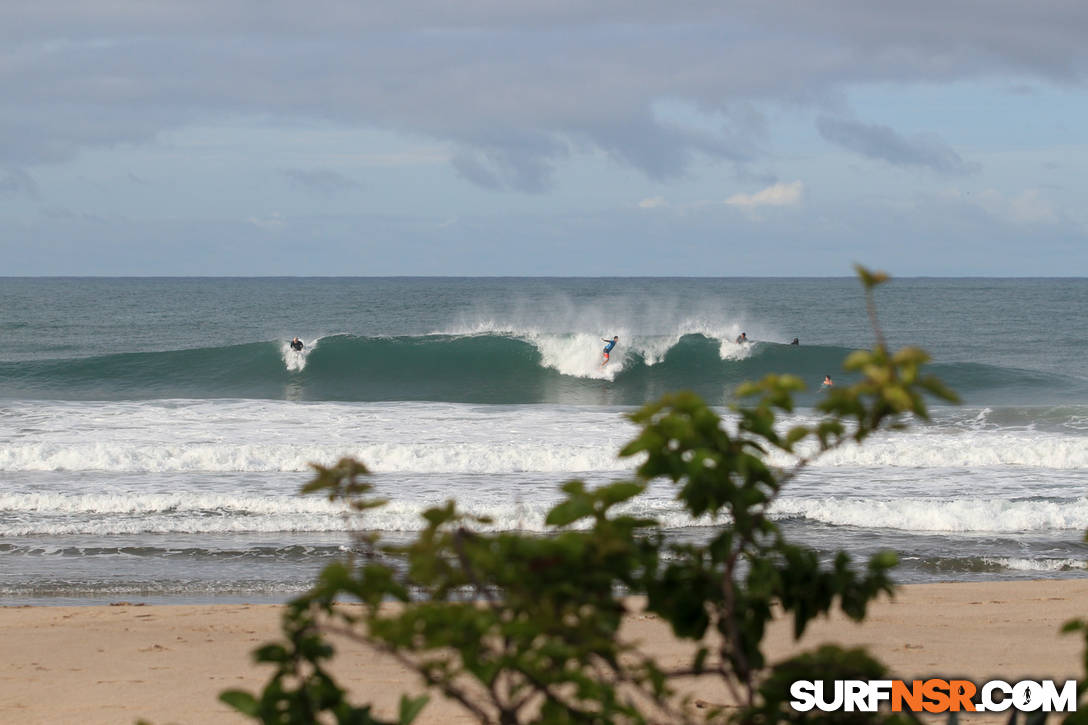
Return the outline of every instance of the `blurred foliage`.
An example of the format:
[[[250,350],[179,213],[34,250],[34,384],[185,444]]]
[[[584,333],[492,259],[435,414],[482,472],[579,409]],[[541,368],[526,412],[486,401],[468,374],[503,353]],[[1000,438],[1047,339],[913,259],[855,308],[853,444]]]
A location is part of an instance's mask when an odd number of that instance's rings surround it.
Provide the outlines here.
[[[1078,683],[1077,692],[1077,711],[1067,716],[1064,721],[1065,725],[1088,725],[1088,620],[1082,619],[1075,619],[1066,623],[1061,631],[1067,634],[1078,634],[1084,639],[1083,664],[1084,675]],[[1088,543],[1088,535],[1084,538]]]
[[[793,395],[805,387],[795,376],[775,375],[741,386],[725,420],[693,394],[672,393],[630,415],[641,431],[619,453],[637,462],[634,479],[591,489],[578,479],[562,485],[563,499],[547,514],[548,535],[485,531],[488,521],[465,514],[453,502],[424,512],[425,527],[408,546],[385,546],[373,535],[361,537],[356,557],[327,566],[311,591],[291,602],[283,617],[283,640],[257,649],[255,658],[276,668],[261,694],[227,691],[220,699],[262,723],[379,723],[367,707],[353,707],[324,665],[334,655],[330,634],[386,654],[419,675],[424,685],[459,703],[480,723],[876,722],[889,720],[887,714],[841,716],[794,713],[786,704],[788,681],[884,672],[882,666],[860,651],[824,648],[770,668],[762,644],[771,620],[788,617],[798,638],[814,619],[837,609],[853,620],[863,620],[870,602],[894,589],[888,573],[897,562],[894,553],[880,553],[858,567],[841,551],[825,565],[816,551],[789,543],[768,513],[785,486],[822,453],[927,416],[926,396],[953,403],[955,396],[923,371],[929,357],[917,348],[888,351],[876,320],[873,291],[887,276],[858,267],[877,341],[872,350],[855,352],[844,363],[857,382],[824,391],[817,423],[783,429],[777,417],[794,409]],[[699,544],[667,540],[658,521],[631,515],[629,506],[655,478],[674,483],[677,501],[691,517],[712,517],[715,532]],[[666,667],[619,631],[636,600],[693,645],[694,654],[682,667]],[[379,504],[362,463],[346,458],[330,468],[320,467],[305,492],[320,492],[361,512]],[[682,685],[698,677],[720,680],[731,703],[710,706],[681,694]],[[424,706],[425,698],[401,700],[398,724],[410,723]],[[777,468],[768,461],[772,455],[791,464]],[[359,602],[361,607],[336,606],[336,602]]]

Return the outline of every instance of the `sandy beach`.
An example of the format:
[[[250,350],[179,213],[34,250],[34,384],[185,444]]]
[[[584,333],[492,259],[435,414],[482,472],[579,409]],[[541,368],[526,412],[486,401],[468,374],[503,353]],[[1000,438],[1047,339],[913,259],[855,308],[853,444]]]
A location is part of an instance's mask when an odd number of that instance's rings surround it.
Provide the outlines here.
[[[223,689],[237,687],[255,689],[265,681],[268,671],[251,663],[251,649],[277,635],[279,607],[253,605],[141,606],[136,602],[108,606],[0,608],[0,721],[17,723],[130,723],[142,718],[154,723],[243,723],[247,721],[219,703],[216,695]],[[1053,581],[929,584],[902,587],[894,601],[880,601],[862,626],[837,617],[818,622],[798,645],[790,641],[788,623],[779,623],[768,636],[769,650],[777,658],[825,642],[865,645],[900,677],[959,676],[978,682],[997,677],[1012,681],[1025,678],[1072,678],[1080,676],[1080,643],[1076,637],[1058,634],[1064,621],[1087,613],[1088,579]],[[343,647],[334,669],[358,702],[371,701],[390,714],[401,692],[421,692],[417,679],[388,658],[355,646]],[[625,632],[657,652],[665,665],[681,665],[687,652],[653,616],[632,615]],[[435,697],[417,723],[467,723],[472,721],[458,706]],[[721,696],[712,689],[698,693],[713,703]],[[976,716],[972,721],[1000,720],[994,716]]]

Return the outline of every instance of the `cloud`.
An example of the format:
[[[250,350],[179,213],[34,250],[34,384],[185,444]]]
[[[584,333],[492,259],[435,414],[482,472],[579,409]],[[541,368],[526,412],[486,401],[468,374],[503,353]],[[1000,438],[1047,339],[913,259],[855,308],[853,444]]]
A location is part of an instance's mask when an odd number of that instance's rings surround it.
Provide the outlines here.
[[[664,207],[668,206],[668,204],[664,197],[656,196],[657,197],[648,198],[641,200],[638,204],[639,207],[643,209],[651,209]]]
[[[451,159],[452,166],[461,177],[486,189],[510,189],[530,193],[543,191],[550,187],[553,160],[566,155],[568,148],[557,135],[529,128],[519,129],[495,129],[486,134],[474,134],[470,137],[460,139],[460,150]]]
[[[324,169],[305,170],[301,169],[284,169],[282,173],[286,176],[294,187],[316,195],[328,198],[358,186],[356,182],[345,176],[335,171]]]
[[[1060,221],[1061,217],[1054,205],[1036,189],[1027,189],[1016,195],[1007,195],[992,189],[988,189],[976,195],[966,196],[959,194],[957,198],[977,205],[995,217],[1020,224],[1054,224]]]
[[[96,224],[108,224],[109,220],[101,216],[84,212],[77,213],[66,207],[51,205],[40,210],[40,214],[42,218],[54,221],[69,222],[88,222]]]
[[[754,208],[766,206],[789,206],[799,204],[803,191],[803,184],[800,180],[789,183],[777,183],[753,194],[735,194],[724,201],[725,205],[747,208]]]
[[[34,199],[39,198],[39,191],[37,185],[32,176],[22,169],[14,168],[0,169],[0,197],[9,196],[9,197],[24,196]]]
[[[821,117],[817,122],[818,131],[827,140],[849,150],[870,158],[886,161],[895,165],[910,165],[926,167],[938,172],[950,174],[963,174],[977,171],[980,167],[963,159],[952,149],[934,135],[917,135],[907,139],[889,127],[881,125],[870,125],[848,120]]]
[[[1010,200],[1008,208],[1011,218],[1021,223],[1055,223],[1059,221],[1059,216],[1053,204],[1041,196],[1038,190],[1031,189],[1024,192],[1018,196]]]
[[[260,217],[254,216],[247,219],[248,223],[260,229],[267,231],[279,231],[285,226],[286,221],[279,212],[274,212],[268,215]]]
[[[891,6],[849,0],[721,3],[706,0],[671,5],[644,0],[579,3],[542,0],[508,3],[492,0],[456,5],[436,0],[407,0],[401,3],[298,2],[267,0],[255,16],[247,4],[167,0],[159,3],[14,0],[0,5],[0,90],[6,102],[0,125],[0,164],[32,164],[70,160],[83,149],[154,140],[163,131],[195,122],[252,117],[314,121],[385,130],[440,142],[458,150],[451,162],[461,176],[483,187],[531,192],[547,189],[555,166],[573,151],[607,154],[655,179],[679,178],[702,158],[738,166],[760,157],[761,131],[744,117],[753,104],[802,105],[825,113],[842,104],[843,91],[856,83],[934,83],[1006,77],[1077,82],[1088,72],[1088,46],[1083,41],[1088,5],[1078,0],[1053,0],[1044,8],[1017,0],[992,0],[981,15],[973,5],[926,0]],[[966,164],[943,145],[831,121],[829,134],[849,147],[887,160],[961,172]],[[661,99],[677,99],[717,125],[680,125],[653,113]]]
[[[519,154],[500,149],[490,149],[486,151],[475,151],[471,149],[467,149],[451,157],[451,164],[459,176],[482,188],[494,190],[509,189],[530,193],[543,191],[550,186],[551,165],[540,155],[531,153]]]

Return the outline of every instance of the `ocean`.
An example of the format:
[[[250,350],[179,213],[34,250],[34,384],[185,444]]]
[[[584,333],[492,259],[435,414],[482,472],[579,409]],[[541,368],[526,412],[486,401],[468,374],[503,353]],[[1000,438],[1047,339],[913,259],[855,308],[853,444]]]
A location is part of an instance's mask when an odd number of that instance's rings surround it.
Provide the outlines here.
[[[451,498],[502,528],[539,531],[563,481],[576,477],[597,485],[629,476],[634,464],[615,455],[636,430],[623,415],[671,390],[693,389],[725,414],[737,383],[773,372],[797,374],[810,385],[785,423],[810,421],[824,375],[849,384],[840,362],[852,350],[873,345],[862,290],[856,279],[835,279],[541,278],[0,278],[0,604],[276,602],[304,590],[322,566],[351,549],[351,529],[365,526],[401,542],[421,527],[420,511]],[[788,486],[773,513],[789,537],[829,556],[840,548],[862,558],[885,548],[898,551],[898,582],[1085,576],[1088,544],[1088,279],[894,279],[876,291],[882,325],[891,346],[918,345],[931,352],[934,372],[963,397],[961,406],[932,405],[932,421],[827,454]],[[359,521],[319,497],[298,495],[313,462],[328,464],[355,455],[372,468],[378,492],[392,502]],[[706,537],[719,522],[688,519],[677,509],[670,484],[657,481],[633,509],[659,518],[675,539]],[[620,337],[609,365],[600,368],[602,338]],[[307,344],[301,355],[287,345],[296,334]],[[743,330],[751,344],[732,342]]]

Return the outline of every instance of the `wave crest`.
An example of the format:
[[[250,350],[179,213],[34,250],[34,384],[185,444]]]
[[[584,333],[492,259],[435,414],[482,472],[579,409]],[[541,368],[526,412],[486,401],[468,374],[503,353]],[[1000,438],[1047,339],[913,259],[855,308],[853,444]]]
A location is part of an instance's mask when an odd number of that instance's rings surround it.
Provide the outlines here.
[[[168,398],[237,398],[363,401],[419,400],[476,403],[540,403],[636,405],[678,389],[694,390],[712,403],[723,403],[737,384],[773,373],[790,373],[809,383],[811,391],[800,401],[814,400],[822,378],[831,373],[844,383],[851,379],[837,371],[850,349],[834,346],[810,345],[796,346],[768,341],[734,344],[731,331],[691,322],[668,334],[647,336],[634,331],[612,329],[602,333],[490,329],[486,326],[453,334],[391,337],[360,337],[344,334],[317,338],[301,353],[292,352],[285,341],[251,343],[213,348],[119,354],[88,358],[0,363],[0,386],[10,397],[113,400]],[[1069,400],[1086,391],[1086,381],[1050,374],[1009,369],[972,363],[934,364],[933,371],[969,400],[977,394],[987,402],[1032,404],[1052,399]],[[602,336],[617,333],[621,338],[608,364],[601,367]]]

